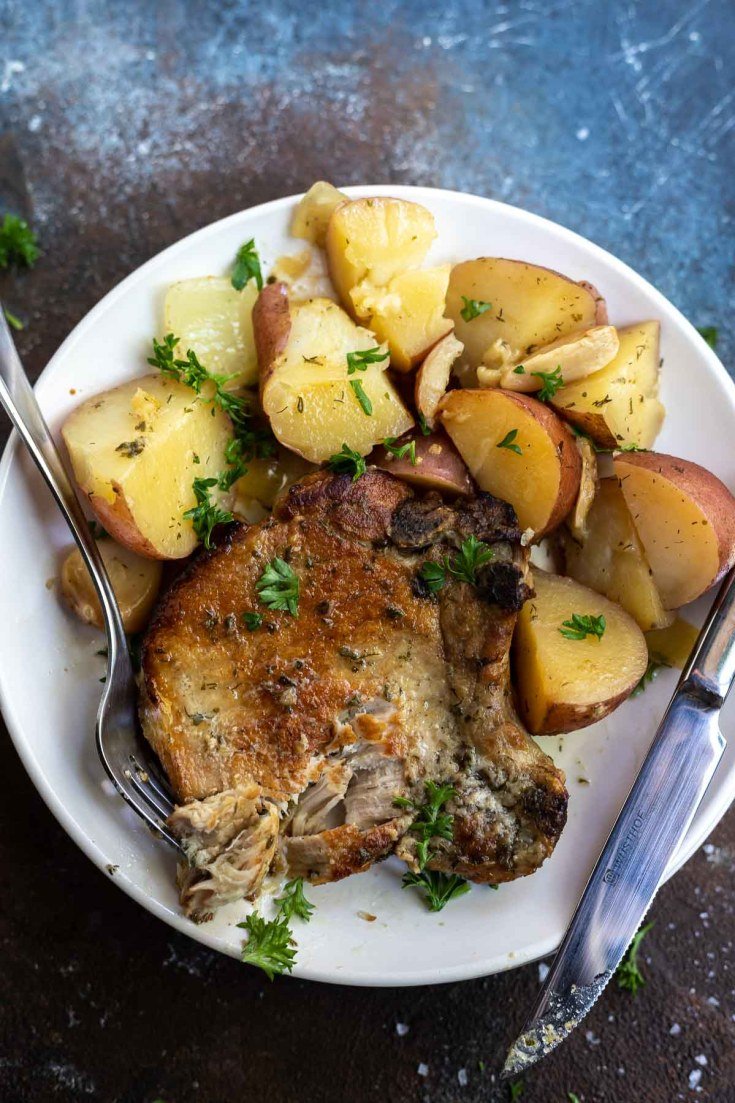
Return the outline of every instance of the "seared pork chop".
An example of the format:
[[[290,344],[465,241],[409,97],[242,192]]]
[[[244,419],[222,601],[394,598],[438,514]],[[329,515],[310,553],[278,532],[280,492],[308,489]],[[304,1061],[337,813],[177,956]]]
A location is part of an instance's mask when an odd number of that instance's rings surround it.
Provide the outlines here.
[[[565,822],[567,797],[563,776],[520,725],[511,700],[508,651],[517,612],[531,592],[527,582],[527,556],[512,508],[488,495],[448,506],[435,493],[421,497],[392,476],[372,468],[359,481],[322,471],[293,486],[268,519],[254,526],[231,525],[216,548],[200,556],[164,596],[144,642],[140,715],[145,734],[159,756],[181,803],[169,821],[184,845],[189,864],[179,872],[183,906],[194,919],[206,918],[220,902],[257,894],[267,871],[274,869],[319,883],[362,871],[394,850],[413,865],[412,813],[395,805],[397,795],[421,801],[426,779],[453,785],[454,839],[440,841],[430,867],[455,872],[476,882],[502,882],[533,872],[551,852]],[[472,535],[492,546],[493,559],[477,571],[477,586],[450,576],[437,595],[430,594],[419,572],[425,560],[442,561]],[[298,617],[259,603],[256,582],[275,555],[287,561],[300,580]],[[264,616],[259,628],[249,631],[243,614],[258,611]]]

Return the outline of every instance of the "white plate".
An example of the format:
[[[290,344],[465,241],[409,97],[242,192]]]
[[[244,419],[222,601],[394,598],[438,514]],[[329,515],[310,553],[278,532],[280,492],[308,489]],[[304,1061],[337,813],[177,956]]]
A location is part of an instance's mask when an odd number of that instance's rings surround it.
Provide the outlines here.
[[[570,798],[568,823],[553,856],[536,875],[492,891],[477,887],[437,916],[425,910],[415,892],[400,891],[400,864],[392,860],[341,883],[309,890],[318,910],[309,926],[298,924],[298,976],[323,981],[365,985],[411,985],[470,978],[510,968],[550,953],[558,944],[591,869],[644,756],[676,677],[666,671],[644,695],[623,705],[610,718],[577,734],[540,741],[567,773]],[[126,892],[167,923],[212,948],[238,956],[242,933],[233,925],[247,913],[245,905],[228,905],[211,923],[197,927],[181,917],[174,890],[174,856],[146,830],[112,790],[96,757],[93,727],[104,660],[94,654],[103,641],[95,631],[84,629],[62,609],[54,589],[46,587],[71,540],[39,476],[14,438],[0,467],[0,626],[0,702],[12,737],[28,772],[48,806],[81,849]],[[347,189],[352,194],[391,194],[423,202],[435,214],[439,236],[431,261],[453,261],[483,254],[522,258],[595,282],[607,299],[612,322],[623,324],[656,317],[662,323],[662,397],[668,413],[657,448],[703,463],[735,488],[735,389],[720,362],[683,316],[644,280],[612,256],[569,231],[527,212],[485,199],[430,188],[382,187]],[[37,386],[38,399],[54,432],[82,398],[144,372],[152,335],[162,335],[162,300],[167,285],[177,279],[227,271],[241,242],[254,236],[266,265],[283,252],[299,248],[286,232],[294,199],[283,199],[232,216],[193,234],[152,259],[110,292],[70,335],[48,365]],[[735,744],[733,739],[669,875],[705,840],[735,795]],[[723,733],[734,727],[732,706],[723,717]]]

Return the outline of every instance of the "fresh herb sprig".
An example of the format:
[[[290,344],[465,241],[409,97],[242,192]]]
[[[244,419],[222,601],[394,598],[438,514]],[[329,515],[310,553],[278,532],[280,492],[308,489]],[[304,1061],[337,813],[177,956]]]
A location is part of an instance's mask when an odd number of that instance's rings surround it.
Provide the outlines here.
[[[472,299],[462,295],[463,306],[460,311],[461,316],[465,322],[469,322],[474,319],[480,316],[492,308],[492,303],[480,300]]]
[[[713,349],[717,347],[719,332],[717,327],[713,326],[704,326],[702,327],[698,327],[698,331],[708,345]]]
[[[646,983],[638,965],[638,958],[641,942],[654,925],[653,921],[639,928],[617,969],[616,974],[618,987],[629,991],[635,995]]]
[[[258,291],[263,289],[263,281],[260,258],[256,248],[254,239],[250,239],[240,247],[237,253],[231,277],[231,284],[238,291],[242,291],[251,279],[255,280]]]
[[[470,892],[470,884],[458,875],[429,870],[425,869],[418,873],[408,871],[402,878],[402,888],[414,887],[418,888],[424,892],[427,906],[430,911],[440,912],[450,901]]]
[[[500,448],[507,449],[519,455],[522,455],[522,451],[520,446],[516,442],[518,431],[516,428],[510,430],[500,442],[495,447]]]
[[[211,546],[211,538],[213,530],[217,525],[233,521],[235,516],[229,511],[223,510],[212,501],[210,495],[210,489],[218,484],[218,479],[213,477],[195,479],[192,485],[197,504],[183,513],[184,518],[191,520],[196,535],[208,550]]]
[[[7,308],[3,308],[3,313],[6,321],[11,328],[18,332],[22,331],[25,327],[23,321],[14,314],[10,312]]]
[[[670,664],[659,655],[655,653],[650,653],[646,670],[637,685],[631,693],[632,697],[638,696],[645,691],[648,686],[652,683],[662,669],[666,669],[670,668]]]
[[[383,445],[386,451],[395,457],[400,459],[407,455],[412,466],[416,466],[418,462],[416,454],[416,441],[412,440],[401,445],[395,444],[398,438],[394,437],[386,437],[383,441]]]
[[[286,561],[276,555],[267,564],[256,585],[260,601],[270,609],[287,611],[294,617],[298,617],[298,607],[300,591],[300,582],[299,577],[292,569]]]
[[[7,269],[12,265],[29,267],[33,267],[40,254],[37,242],[37,236],[28,225],[26,221],[13,214],[6,214],[0,224],[0,268]]]
[[[432,854],[432,841],[437,838],[451,840],[453,836],[453,814],[446,812],[445,805],[456,793],[451,785],[441,785],[429,780],[425,787],[426,800],[420,805],[409,798],[396,797],[394,802],[397,806],[418,812],[408,831],[417,836],[416,853],[417,872],[407,871],[402,880],[402,888],[416,887],[423,891],[427,908],[432,911],[441,911],[446,904],[469,891],[470,885],[460,876],[426,869]]]
[[[315,907],[304,897],[302,877],[286,882],[282,896],[276,898],[276,916],[268,921],[254,912],[236,926],[247,931],[248,939],[241,952],[241,961],[262,968],[271,981],[278,975],[292,971],[296,955],[296,945],[289,923],[295,916],[308,923]]]
[[[373,406],[371,400],[365,392],[360,380],[350,379],[349,384],[357,400],[366,416],[371,416],[373,412]]]
[[[284,887],[282,895],[275,900],[280,915],[287,921],[291,920],[294,916],[308,922],[314,911],[314,905],[310,903],[304,895],[302,878],[297,878],[287,882]]]
[[[366,463],[364,457],[358,452],[350,448],[347,443],[343,443],[341,451],[330,456],[326,464],[334,473],[351,475],[353,483],[366,473]]]
[[[233,377],[210,372],[199,360],[194,350],[188,349],[185,358],[176,357],[175,352],[179,339],[173,334],[168,332],[160,343],[155,337],[153,341],[153,355],[146,361],[166,376],[177,380],[192,388],[197,395],[217,406],[230,417],[236,431],[244,430],[250,415],[250,407],[247,397],[226,389],[225,384]],[[207,383],[212,384],[212,393],[208,396],[202,396],[202,388]]]
[[[561,365],[558,365],[553,371],[548,373],[542,371],[530,372],[531,375],[540,379],[542,384],[541,388],[536,392],[535,397],[542,402],[548,402],[564,385],[564,381],[561,372]]]
[[[354,375],[357,371],[366,372],[368,365],[382,362],[390,356],[389,352],[379,347],[349,352],[346,356],[347,364],[347,375]]]
[[[524,1081],[519,1080],[508,1083],[509,1097],[509,1103],[516,1103],[520,1098],[524,1090]]]
[[[591,615],[582,615],[574,613],[570,620],[564,621],[559,629],[560,634],[569,640],[582,640],[591,635],[601,639],[606,629],[606,621],[604,615],[597,616]]]
[[[430,593],[437,593],[445,585],[448,575],[473,586],[478,584],[477,571],[494,558],[494,550],[471,534],[462,544],[458,553],[453,557],[446,556],[439,562],[428,561],[423,564],[419,573],[424,584]]]

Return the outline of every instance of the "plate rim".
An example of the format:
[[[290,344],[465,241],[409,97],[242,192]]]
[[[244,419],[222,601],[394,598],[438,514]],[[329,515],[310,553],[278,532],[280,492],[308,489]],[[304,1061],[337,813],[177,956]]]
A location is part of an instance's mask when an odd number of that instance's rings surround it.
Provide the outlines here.
[[[551,219],[500,200],[456,190],[404,184],[360,184],[341,188],[350,198],[368,194],[406,198],[430,203],[433,197],[442,197],[465,205],[489,208],[500,214],[509,211],[531,225],[549,231],[590,252],[649,295],[663,314],[673,314],[679,326],[700,342],[700,352],[717,379],[729,393],[731,407],[735,416],[735,383],[716,354],[681,311],[632,267],[588,238]],[[106,311],[162,261],[209,234],[237,224],[244,216],[267,215],[295,205],[304,193],[297,193],[245,208],[196,229],[162,249],[120,280],[78,321],[49,359],[34,386],[41,402],[45,384],[56,362],[69,354],[100,315]],[[292,978],[359,987],[397,987],[456,982],[504,972],[549,956],[560,943],[555,937],[537,940],[488,972],[486,964],[468,962],[454,966],[434,967],[431,971],[379,974],[369,979],[363,974],[342,973],[295,964]],[[0,678],[0,708],[15,749],[35,789],[64,831],[101,872],[105,873],[107,857],[46,780],[39,759],[25,735]],[[115,873],[114,883],[151,914],[198,943],[237,959],[238,952],[216,935],[207,933],[207,926],[197,926],[145,892],[122,869]],[[694,820],[679,850],[667,868],[662,884],[684,865],[716,827],[735,798],[735,781],[730,789],[722,785],[709,816],[701,824]],[[0,461],[0,505],[3,498],[20,442],[17,430],[12,430]]]

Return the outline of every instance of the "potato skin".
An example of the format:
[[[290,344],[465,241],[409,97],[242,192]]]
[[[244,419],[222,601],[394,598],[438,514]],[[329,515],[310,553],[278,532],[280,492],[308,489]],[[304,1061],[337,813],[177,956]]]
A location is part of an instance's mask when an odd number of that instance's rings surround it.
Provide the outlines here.
[[[125,631],[131,633],[141,630],[146,624],[154,604],[162,576],[162,562],[148,559],[136,559],[129,550],[106,538],[98,540],[99,551],[107,568],[119,606]],[[100,629],[104,628],[103,614],[93,583],[78,549],[74,548],[69,552],[62,565],[60,573],[60,587],[62,596],[69,607],[83,623],[90,624]]]
[[[264,387],[271,375],[276,361],[285,349],[289,338],[291,327],[289,308],[288,289],[283,281],[265,285],[260,293],[253,309],[253,328],[258,360],[260,392],[262,398]]]
[[[414,399],[416,407],[430,428],[434,427],[438,407],[449,383],[452,367],[463,351],[463,346],[451,331],[439,341],[430,351],[416,374],[414,393]]]
[[[395,443],[399,446],[413,440],[415,444],[416,465],[412,464],[408,456],[397,458],[380,445],[369,458],[371,463],[410,484],[426,490],[435,490],[443,494],[469,496],[476,492],[476,486],[464,462],[448,436],[440,428],[425,437],[420,431],[408,432]]]
[[[631,688],[606,701],[593,705],[575,705],[568,703],[552,702],[547,709],[541,726],[528,727],[532,734],[539,736],[546,736],[570,733],[592,725],[611,713],[630,696]]]
[[[578,285],[583,288],[591,294],[595,301],[595,324],[600,326],[609,324],[609,318],[606,301],[594,284],[586,280],[580,280]]]
[[[131,513],[124,494],[118,483],[112,483],[115,499],[112,504],[97,495],[85,492],[90,505],[99,523],[114,540],[139,555],[153,559],[162,559],[166,558],[139,530]]]

